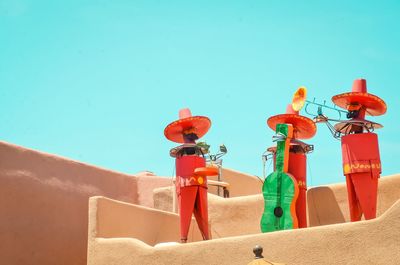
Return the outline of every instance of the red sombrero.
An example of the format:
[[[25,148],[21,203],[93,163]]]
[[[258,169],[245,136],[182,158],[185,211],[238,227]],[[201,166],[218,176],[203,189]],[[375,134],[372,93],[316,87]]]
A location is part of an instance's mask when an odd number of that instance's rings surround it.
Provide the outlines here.
[[[383,127],[381,124],[370,121],[363,119],[350,119],[352,120],[348,120],[340,121],[334,125],[335,130],[338,132],[345,134],[350,134],[353,130],[354,126],[356,126],[360,127],[364,131],[366,130],[371,131],[382,128]]]
[[[381,115],[385,113],[387,109],[386,103],[382,99],[375,95],[367,93],[366,79],[356,79],[353,84],[352,91],[353,92],[343,93],[332,97],[333,103],[342,108],[351,111],[352,107],[356,109],[362,107],[365,109],[365,114],[373,116],[377,116]]]
[[[276,125],[285,123],[288,124],[292,124],[293,128],[293,132],[294,138],[299,139],[308,139],[312,137],[316,134],[317,129],[315,123],[310,119],[306,117],[299,115],[298,112],[294,111],[291,104],[289,104],[286,111],[286,114],[281,114],[270,117],[267,121],[268,126],[273,130],[276,130]]]
[[[196,134],[198,138],[200,138],[205,135],[208,131],[211,125],[210,119],[204,116],[192,116],[190,109],[186,108],[179,111],[179,119],[171,123],[165,128],[164,133],[165,137],[170,140],[174,142],[181,143],[185,143],[184,135],[192,133]]]

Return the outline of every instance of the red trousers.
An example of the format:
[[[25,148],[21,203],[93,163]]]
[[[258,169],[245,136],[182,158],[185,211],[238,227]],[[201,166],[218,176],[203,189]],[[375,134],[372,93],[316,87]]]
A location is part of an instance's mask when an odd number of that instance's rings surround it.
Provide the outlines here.
[[[362,133],[358,134],[351,134],[341,137],[342,147],[343,169],[346,180],[351,221],[360,221],[363,213],[366,220],[375,218],[377,205],[378,179],[381,172],[381,167],[377,134],[373,133]]]
[[[370,172],[364,173],[347,174],[346,177],[350,215],[351,222],[362,220],[360,219],[363,213],[366,220],[372,219],[376,217],[377,196],[378,184],[378,174],[374,174]]]
[[[198,226],[202,234],[204,240],[209,240],[208,217],[207,187],[194,185],[192,186],[180,187],[180,190],[178,194],[178,198],[180,215],[180,225],[181,241],[186,242],[188,234],[191,221],[192,213],[194,213]]]

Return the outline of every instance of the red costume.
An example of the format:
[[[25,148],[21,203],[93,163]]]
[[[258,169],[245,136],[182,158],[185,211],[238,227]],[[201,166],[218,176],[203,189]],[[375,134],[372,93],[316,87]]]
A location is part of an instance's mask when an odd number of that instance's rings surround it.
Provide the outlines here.
[[[364,119],[366,115],[377,116],[385,113],[387,108],[385,102],[377,96],[367,93],[366,79],[359,79],[354,81],[352,92],[340,94],[332,97],[332,101],[338,106],[347,110],[349,120],[340,122],[335,125],[335,130],[339,133],[344,135],[341,137],[343,166],[343,170],[346,180],[351,221],[360,221],[363,213],[366,220],[376,218],[376,213],[378,182],[381,171],[381,167],[377,135],[371,132],[375,129],[383,127],[379,124]]]
[[[208,225],[207,182],[207,176],[219,174],[216,168],[207,168],[202,149],[196,145],[195,141],[205,135],[211,126],[211,122],[207,117],[201,116],[192,116],[189,109],[182,109],[179,113],[179,120],[173,122],[166,127],[164,131],[165,138],[175,142],[184,144],[170,150],[170,155],[176,158],[176,189],[179,205],[180,225],[181,241],[186,242],[193,212],[202,235],[204,240],[210,239]]]
[[[287,106],[286,114],[275,115],[269,118],[267,121],[268,126],[275,131],[277,124],[291,124],[293,127],[293,137],[290,144],[289,153],[289,157],[288,172],[296,179],[299,190],[299,193],[296,204],[296,213],[298,221],[298,227],[301,228],[307,227],[306,196],[307,189],[306,172],[306,154],[313,150],[313,146],[298,140],[299,139],[308,139],[314,136],[316,132],[316,125],[312,120],[306,117],[299,115],[299,111],[301,107],[298,107],[296,112],[293,108],[292,105],[296,107],[294,98],[293,103]],[[275,147],[267,149],[275,154],[275,152],[276,148]],[[305,88],[302,97],[303,102],[305,99]],[[274,156],[275,161],[275,155]]]

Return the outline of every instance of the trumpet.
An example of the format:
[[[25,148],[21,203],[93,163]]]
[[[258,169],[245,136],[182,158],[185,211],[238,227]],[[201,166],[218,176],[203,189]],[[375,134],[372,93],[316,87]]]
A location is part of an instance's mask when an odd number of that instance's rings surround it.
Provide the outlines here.
[[[299,87],[293,96],[292,102],[292,106],[293,110],[298,111],[303,107],[306,114],[313,117],[313,121],[316,123],[325,123],[335,139],[340,139],[341,135],[341,131],[336,130],[336,129],[329,121],[337,122],[341,122],[342,118],[342,114],[349,118],[349,112],[343,110],[337,109],[335,104],[333,107],[327,105],[325,99],[322,104],[317,102],[314,97],[312,101],[306,100],[307,92],[306,87]],[[325,113],[326,109],[327,111],[336,114],[336,119],[329,118]]]
[[[342,115],[343,115],[347,117],[349,113],[349,112],[342,110],[336,108],[336,105],[333,105],[333,107],[329,106],[326,104],[326,100],[323,101],[323,103],[318,103],[314,97],[313,101],[305,100],[305,105],[304,109],[307,114],[314,117],[314,121],[317,122],[338,121],[342,120]],[[328,116],[324,114],[323,109],[329,110],[335,112],[338,118],[334,119],[328,118]],[[310,110],[310,105],[312,106],[316,106],[318,110],[314,111]]]
[[[343,136],[351,133],[363,131],[372,132],[376,129],[382,128],[382,125],[374,122],[363,119],[354,119],[352,111],[346,111],[336,108],[336,104],[332,107],[327,105],[325,100],[323,103],[318,103],[314,97],[312,101],[306,100],[306,89],[303,87],[301,87],[294,93],[292,103],[292,108],[296,111],[298,111],[304,106],[305,113],[313,117],[313,121],[316,123],[325,123],[332,134],[334,138],[339,139]],[[325,113],[327,112],[337,116],[335,119],[329,117]],[[343,114],[349,120],[343,120],[342,118]],[[335,122],[336,124],[334,126],[329,122]]]
[[[348,115],[348,112],[343,110],[337,109],[335,104],[333,107],[327,105],[325,99],[322,104],[317,102],[314,97],[312,101],[306,100],[307,93],[307,89],[305,87],[301,87],[296,90],[293,96],[292,103],[292,107],[294,111],[300,111],[300,109],[304,107],[305,112],[309,115],[314,117],[314,122],[321,122],[334,121],[338,121],[342,119],[342,115]],[[337,116],[337,119],[332,119],[328,118],[328,116],[324,114],[323,109],[326,109],[335,112]],[[315,110],[310,110],[310,106],[315,106],[318,108]]]

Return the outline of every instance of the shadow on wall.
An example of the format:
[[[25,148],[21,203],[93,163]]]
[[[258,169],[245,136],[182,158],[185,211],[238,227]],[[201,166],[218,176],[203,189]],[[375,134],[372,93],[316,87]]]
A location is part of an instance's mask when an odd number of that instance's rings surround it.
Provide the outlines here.
[[[334,193],[330,187],[319,187],[310,189],[307,193],[307,202],[308,210],[309,226],[316,226],[323,225],[340,223],[344,223],[345,219]]]

